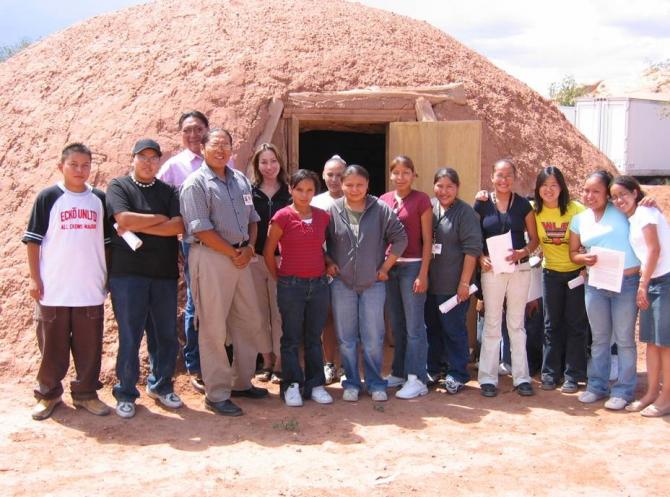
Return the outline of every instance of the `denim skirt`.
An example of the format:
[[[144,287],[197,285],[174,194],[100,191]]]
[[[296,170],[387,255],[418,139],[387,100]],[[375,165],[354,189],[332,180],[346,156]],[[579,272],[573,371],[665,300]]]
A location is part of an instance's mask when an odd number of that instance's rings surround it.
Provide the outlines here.
[[[640,312],[640,341],[664,347],[670,347],[670,272],[663,275],[652,279],[649,284],[648,292],[649,308]]]

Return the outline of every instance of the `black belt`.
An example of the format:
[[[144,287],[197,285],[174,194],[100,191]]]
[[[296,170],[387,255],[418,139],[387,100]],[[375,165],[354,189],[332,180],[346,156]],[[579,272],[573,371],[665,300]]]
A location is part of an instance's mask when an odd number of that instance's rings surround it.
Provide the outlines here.
[[[245,240],[245,241],[230,245],[234,248],[241,248],[249,245],[249,240]],[[204,246],[206,246],[206,244],[200,240],[196,238],[193,243]]]
[[[529,257],[527,256],[525,257],[523,257],[523,258],[516,261],[515,264],[518,265],[525,263],[529,261]]]

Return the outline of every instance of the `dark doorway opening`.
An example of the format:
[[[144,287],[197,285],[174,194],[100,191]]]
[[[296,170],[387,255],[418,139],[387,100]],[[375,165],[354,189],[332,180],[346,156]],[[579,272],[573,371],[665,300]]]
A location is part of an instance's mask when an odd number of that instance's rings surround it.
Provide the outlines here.
[[[358,164],[366,168],[370,174],[370,182],[369,193],[378,196],[386,191],[385,157],[386,151],[386,137],[384,133],[365,133],[334,131],[314,130],[300,133],[299,142],[299,167],[314,171],[321,177],[324,163],[331,157],[336,154],[340,156],[349,164]],[[322,181],[322,192],[326,189]]]

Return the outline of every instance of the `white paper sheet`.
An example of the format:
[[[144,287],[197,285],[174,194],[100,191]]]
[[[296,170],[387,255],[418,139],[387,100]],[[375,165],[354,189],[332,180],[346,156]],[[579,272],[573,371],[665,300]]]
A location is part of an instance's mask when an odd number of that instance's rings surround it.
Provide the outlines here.
[[[530,270],[530,283],[528,297],[527,302],[533,301],[542,297],[542,267],[532,267]]]
[[[513,246],[512,242],[511,231],[506,232],[508,233],[487,238],[486,242],[494,274],[505,273],[511,273],[515,271],[515,264],[505,259],[510,256]]]
[[[577,288],[579,286],[583,285],[585,282],[584,276],[580,275],[568,281],[567,286],[571,289]]]
[[[596,288],[613,291],[620,294],[623,277],[625,258],[625,252],[598,247],[592,247],[588,253],[597,255],[597,262],[589,268],[588,277],[588,284]]]
[[[458,295],[454,295],[438,307],[441,312],[445,314],[451,310],[458,305],[457,296]],[[475,284],[471,284],[469,288],[469,296],[476,292],[478,288]]]
[[[135,251],[141,247],[143,242],[134,232],[127,230],[121,236],[126,242],[133,251]],[[116,223],[112,226],[118,231],[118,223]]]

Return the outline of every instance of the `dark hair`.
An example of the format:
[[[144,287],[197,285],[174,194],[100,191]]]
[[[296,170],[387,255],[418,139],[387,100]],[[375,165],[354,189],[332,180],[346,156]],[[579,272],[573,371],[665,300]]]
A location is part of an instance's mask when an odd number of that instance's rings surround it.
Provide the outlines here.
[[[598,170],[587,177],[587,179],[596,178],[600,183],[604,185],[607,190],[608,198],[609,196],[609,187],[611,183],[613,178],[612,174],[605,170]]]
[[[85,145],[78,142],[68,144],[61,152],[60,164],[64,163],[67,158],[74,153],[80,153],[86,155],[92,160],[92,154],[89,148]]]
[[[358,175],[364,177],[369,182],[369,174],[367,170],[362,166],[355,164],[350,164],[345,170],[342,175],[342,182],[347,177],[353,175]]]
[[[206,128],[209,128],[209,123],[208,119],[202,112],[196,111],[183,112],[178,121],[179,130],[181,130],[184,121],[189,118],[194,118],[200,120],[204,124]]]
[[[460,180],[458,174],[456,170],[450,167],[444,167],[436,170],[433,183],[435,185],[440,179],[447,178],[453,183],[460,187]]]
[[[390,165],[390,171],[393,171],[397,165],[401,165],[411,170],[415,175],[416,173],[414,164],[411,158],[407,156],[403,155],[399,155],[393,159]]]
[[[632,193],[637,189],[637,194],[635,200],[636,204],[640,202],[645,195],[642,189],[640,184],[634,177],[626,175],[621,175],[613,179],[610,184],[610,188],[615,185],[621,186],[625,188]]]
[[[558,199],[558,203],[561,215],[565,215],[567,211],[567,207],[570,200],[569,193],[564,177],[561,171],[558,167],[549,165],[543,168],[537,176],[534,194],[534,200],[535,204],[534,209],[536,213],[540,213],[543,208],[543,201],[540,194],[540,189],[541,187],[549,177],[553,176],[559,185],[560,191]]]
[[[313,182],[315,189],[315,194],[319,193],[320,187],[320,180],[317,174],[313,171],[305,169],[299,169],[291,175],[289,181],[289,186],[294,189],[301,181],[308,180]]]
[[[277,148],[272,143],[262,143],[256,150],[251,160],[252,172],[252,184],[257,187],[261,185],[263,181],[263,177],[259,169],[259,163],[261,154],[266,151],[271,151],[275,156],[280,165],[280,169],[276,178],[283,184],[287,184],[288,176],[282,159]]]
[[[223,128],[212,128],[205,133],[201,139],[201,145],[205,145],[209,142],[211,135],[219,133],[223,133],[227,135],[229,139],[232,147],[233,139],[231,133],[227,130]]]
[[[511,166],[515,177],[516,177],[517,173],[516,165],[515,165],[514,161],[510,158],[503,158],[498,160],[493,164],[492,168],[492,172],[494,172],[496,168],[497,165],[502,163],[507,164]]]

